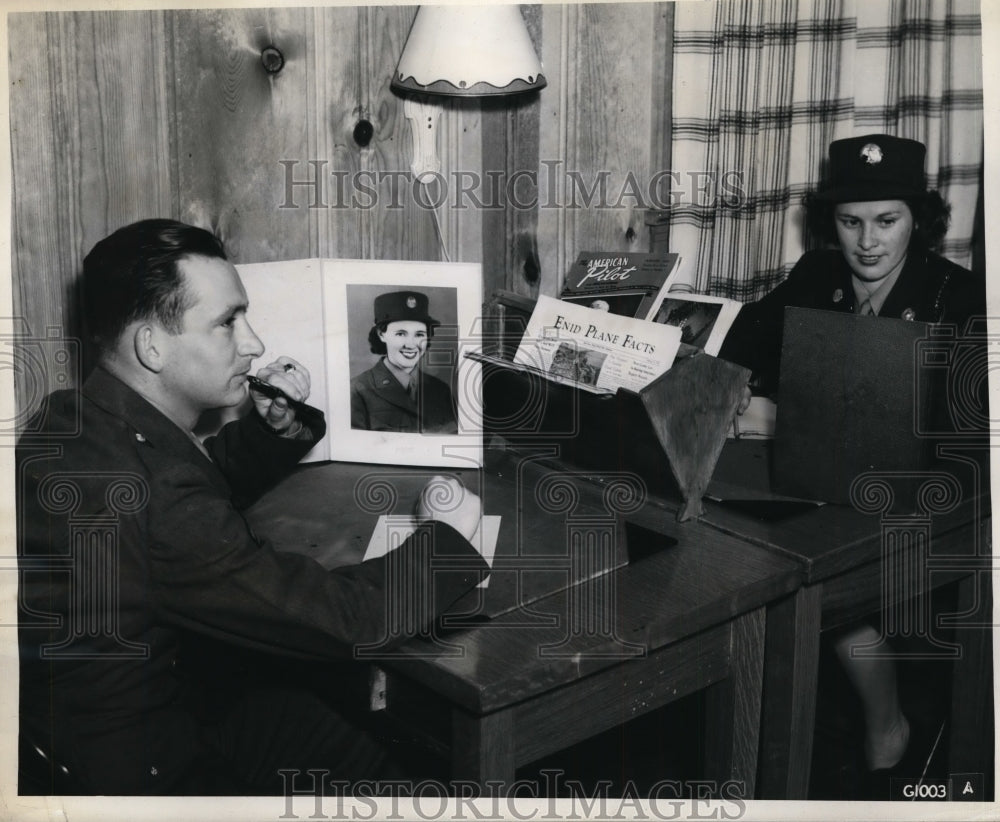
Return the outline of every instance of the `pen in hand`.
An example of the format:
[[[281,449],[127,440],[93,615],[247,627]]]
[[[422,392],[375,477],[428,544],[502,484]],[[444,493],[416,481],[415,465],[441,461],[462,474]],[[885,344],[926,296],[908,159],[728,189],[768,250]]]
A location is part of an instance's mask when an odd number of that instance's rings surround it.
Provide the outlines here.
[[[292,398],[279,388],[252,375],[248,375],[247,379],[249,387],[258,393],[262,394],[272,400],[280,398],[285,400],[291,408],[301,408],[306,407],[305,403]]]

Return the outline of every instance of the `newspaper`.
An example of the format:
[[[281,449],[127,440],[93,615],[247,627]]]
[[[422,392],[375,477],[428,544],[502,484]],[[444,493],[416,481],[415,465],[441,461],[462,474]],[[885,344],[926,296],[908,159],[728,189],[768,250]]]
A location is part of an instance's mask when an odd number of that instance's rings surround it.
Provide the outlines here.
[[[614,393],[619,388],[638,391],[669,369],[680,345],[681,330],[676,327],[648,322],[576,305],[542,295],[538,300],[513,362],[542,373],[551,380],[570,383],[582,389],[598,393]]]

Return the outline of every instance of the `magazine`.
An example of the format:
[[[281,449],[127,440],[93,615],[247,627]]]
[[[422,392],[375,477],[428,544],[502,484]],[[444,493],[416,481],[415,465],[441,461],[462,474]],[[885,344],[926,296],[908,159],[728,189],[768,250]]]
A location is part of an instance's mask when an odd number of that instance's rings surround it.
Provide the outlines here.
[[[521,343],[514,357],[514,363],[544,374],[548,379],[572,384],[582,389],[598,393],[613,393],[622,387],[637,392],[670,368],[680,344],[682,330],[673,326],[655,324],[584,307],[541,295],[538,300]]]
[[[696,347],[713,356],[717,356],[724,340],[743,303],[727,298],[673,291],[669,291],[660,297],[650,317],[655,322],[679,328],[682,334],[681,339],[684,344]]]
[[[649,320],[653,310],[677,269],[680,259],[678,255],[629,252],[582,252],[568,271],[560,299],[617,315]]]

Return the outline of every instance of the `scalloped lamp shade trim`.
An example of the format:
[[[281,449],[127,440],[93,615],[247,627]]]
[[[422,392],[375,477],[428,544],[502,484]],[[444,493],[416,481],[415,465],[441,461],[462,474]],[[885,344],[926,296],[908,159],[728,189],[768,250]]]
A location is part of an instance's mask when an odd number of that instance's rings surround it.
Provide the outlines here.
[[[484,96],[517,94],[542,89],[547,83],[517,5],[459,6],[421,6],[418,10],[391,83],[394,91],[451,96]]]

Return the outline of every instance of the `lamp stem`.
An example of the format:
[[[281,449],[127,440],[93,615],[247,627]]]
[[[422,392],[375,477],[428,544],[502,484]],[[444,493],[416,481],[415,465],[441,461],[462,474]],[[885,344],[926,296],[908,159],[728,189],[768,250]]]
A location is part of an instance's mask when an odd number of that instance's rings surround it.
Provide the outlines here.
[[[417,182],[426,183],[425,176],[434,175],[440,172],[441,166],[437,145],[437,136],[440,107],[408,96],[403,102],[403,113],[410,124],[413,151],[412,156],[411,169]]]

